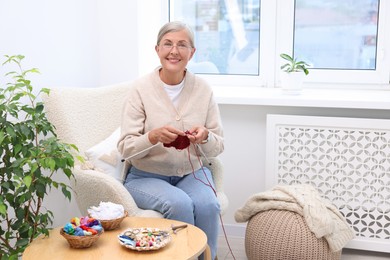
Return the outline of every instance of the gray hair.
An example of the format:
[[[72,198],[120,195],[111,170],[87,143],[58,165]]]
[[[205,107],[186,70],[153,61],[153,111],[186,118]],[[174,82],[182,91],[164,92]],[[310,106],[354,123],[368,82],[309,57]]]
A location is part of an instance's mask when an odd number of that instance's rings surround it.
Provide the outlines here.
[[[162,26],[158,34],[157,41],[157,45],[159,45],[161,40],[167,33],[181,31],[181,30],[185,30],[189,38],[190,43],[191,47],[194,47],[194,34],[191,28],[186,24],[182,22],[178,21],[172,21],[174,22],[170,22],[166,23],[163,27]]]

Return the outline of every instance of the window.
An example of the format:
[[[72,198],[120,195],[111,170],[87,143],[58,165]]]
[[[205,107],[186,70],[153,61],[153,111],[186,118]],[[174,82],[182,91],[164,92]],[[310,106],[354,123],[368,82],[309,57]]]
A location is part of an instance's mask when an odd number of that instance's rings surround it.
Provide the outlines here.
[[[306,80],[307,86],[336,87],[352,87],[377,88],[389,87],[390,69],[390,37],[389,33],[390,27],[390,1],[380,0],[214,0],[198,0],[194,1],[178,0],[159,0],[162,7],[160,20],[153,21],[158,29],[167,20],[183,20],[194,29],[197,51],[189,65],[189,69],[207,79],[212,85],[235,86],[253,86],[274,87],[279,85],[281,59],[279,53],[288,53],[311,64],[310,73]],[[149,15],[147,23],[154,23]]]
[[[195,45],[197,50],[189,65],[189,69],[196,73],[207,74],[234,75],[259,75],[259,48],[260,16],[260,0],[242,1],[207,0],[201,1],[176,1],[170,0],[170,20],[185,20],[194,30],[195,36]]]
[[[389,46],[389,40],[385,28],[389,29],[389,22],[384,19],[385,12],[389,12],[389,1],[377,0],[347,0],[343,1],[333,0],[297,0],[280,3],[277,9],[279,14],[277,31],[278,31],[277,39],[278,44],[277,53],[287,52],[311,64],[310,76],[305,80],[312,83],[342,83],[346,86],[353,84],[353,88],[365,84],[385,84],[389,82],[390,59],[384,56],[385,46]],[[277,76],[281,71],[276,71]]]
[[[315,69],[375,70],[376,66],[377,40],[379,5],[379,0],[370,0],[348,1],[330,0],[326,1],[320,0],[296,0],[295,5],[294,34],[294,56],[298,57],[307,61]]]

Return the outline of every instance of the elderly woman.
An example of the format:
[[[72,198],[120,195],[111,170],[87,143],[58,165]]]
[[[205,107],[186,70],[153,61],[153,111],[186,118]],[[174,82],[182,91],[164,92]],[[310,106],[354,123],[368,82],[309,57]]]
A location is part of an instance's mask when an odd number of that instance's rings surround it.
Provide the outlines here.
[[[180,22],[171,22],[164,25],[159,31],[155,50],[162,64],[149,74],[134,81],[124,104],[120,139],[118,143],[118,148],[121,153],[132,165],[126,177],[124,185],[131,194],[140,208],[158,211],[166,218],[187,222],[201,228],[207,235],[213,259],[216,255],[220,208],[214,190],[214,185],[210,171],[205,166],[201,165],[200,154],[213,158],[223,152],[223,133],[218,106],[214,100],[212,90],[205,80],[189,72],[186,68],[187,64],[195,52],[193,31],[185,24]]]

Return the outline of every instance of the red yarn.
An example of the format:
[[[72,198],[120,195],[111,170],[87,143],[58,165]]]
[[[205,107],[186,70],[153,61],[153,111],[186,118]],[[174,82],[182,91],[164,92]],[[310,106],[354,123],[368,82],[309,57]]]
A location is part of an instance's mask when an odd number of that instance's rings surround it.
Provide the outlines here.
[[[188,137],[186,136],[180,136],[180,135],[172,142],[167,144],[163,143],[164,147],[173,147],[179,150],[181,150],[185,149],[190,146],[190,141]],[[188,134],[189,132],[187,131],[184,133]]]

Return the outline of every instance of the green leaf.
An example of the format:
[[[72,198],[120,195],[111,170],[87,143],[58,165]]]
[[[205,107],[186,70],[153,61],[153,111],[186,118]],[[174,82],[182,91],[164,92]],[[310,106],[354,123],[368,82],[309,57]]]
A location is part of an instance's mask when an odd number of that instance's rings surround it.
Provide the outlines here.
[[[289,64],[285,64],[280,67],[282,69],[288,68],[286,67],[291,66]]]
[[[0,131],[0,146],[2,144],[5,137],[4,132],[2,131]]]
[[[42,112],[44,108],[43,104],[38,104],[35,109],[36,113],[41,113]]]
[[[0,200],[0,215],[4,215],[3,216],[7,213],[7,209],[6,205],[2,202]]]
[[[83,163],[87,160],[82,156],[78,155],[74,157],[80,162]]]
[[[36,188],[37,195],[39,198],[43,198],[46,192],[46,187],[45,185],[41,183],[37,183]]]
[[[27,70],[26,69],[25,74],[30,73],[40,73],[40,72],[37,68],[33,68],[31,69]]]
[[[48,95],[50,94],[50,89],[48,88],[42,88],[40,92],[44,93]]]
[[[55,169],[56,164],[54,159],[52,158],[48,158],[50,157],[46,158],[45,157],[44,164],[42,164],[45,169],[50,169],[52,171],[56,170]]]
[[[62,188],[62,192],[69,201],[71,200],[71,194],[69,190],[68,190],[66,186],[65,186]]]
[[[10,255],[6,258],[2,258],[2,260],[4,259],[9,260],[18,260],[19,258],[18,253],[17,253]]]
[[[14,154],[15,156],[21,151],[22,147],[22,145],[20,144],[15,144],[14,147]]]
[[[290,55],[283,53],[279,55],[281,56],[279,57],[281,57],[286,60],[292,62],[293,60],[293,59]]]
[[[29,175],[28,175],[23,178],[23,182],[26,186],[28,189],[31,185],[32,181],[32,177]]]
[[[68,169],[63,169],[64,172],[69,179],[72,175],[72,171],[71,170],[67,168]]]
[[[30,169],[31,173],[34,173],[38,168],[39,167],[37,163],[31,163],[30,165]]]
[[[11,126],[7,126],[6,129],[7,134],[11,136],[11,137],[15,137],[15,135],[16,135],[14,130]]]
[[[29,243],[29,239],[27,238],[21,238],[23,239],[19,239],[17,240],[15,245],[19,247],[24,247],[28,245]]]

